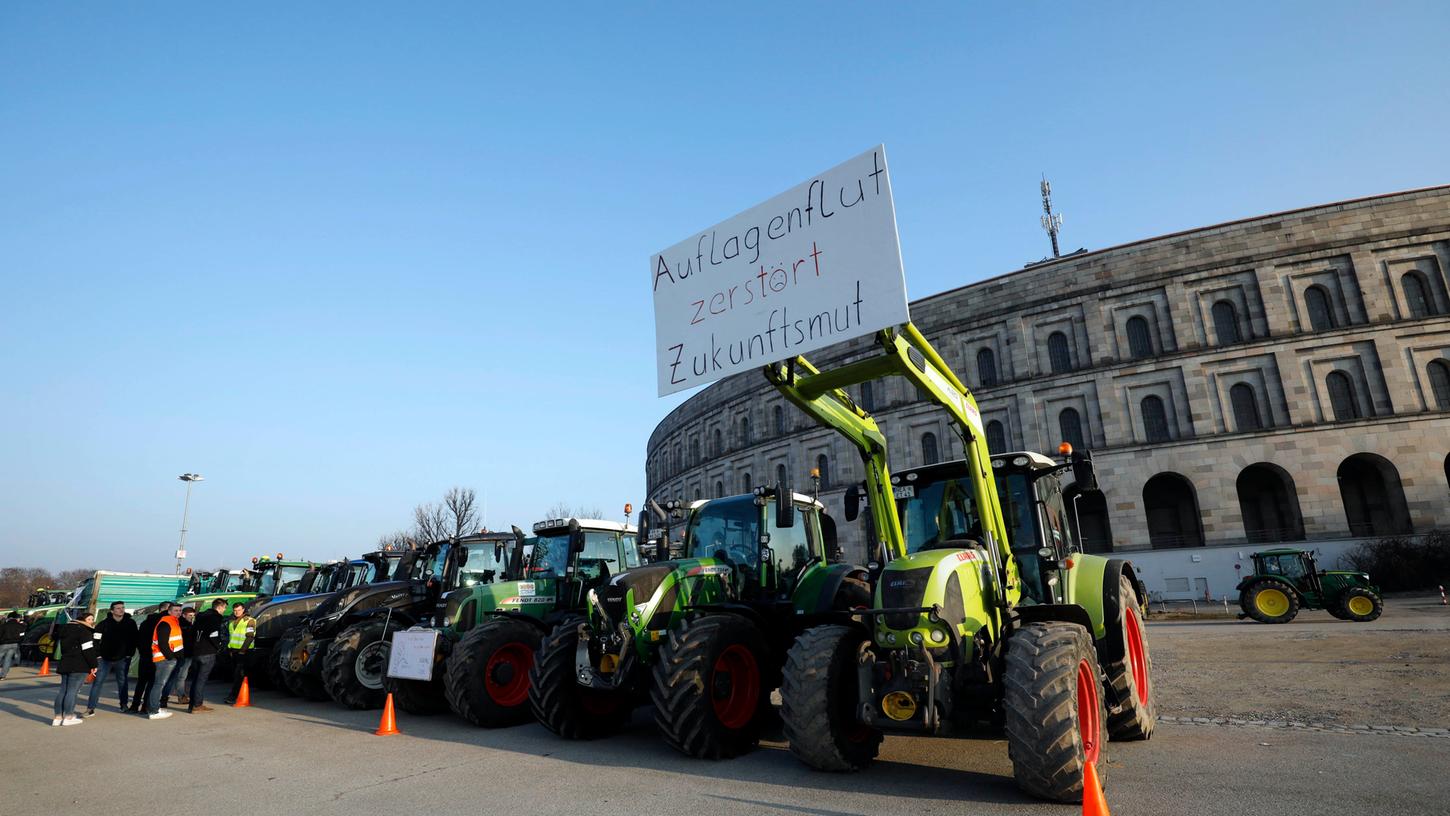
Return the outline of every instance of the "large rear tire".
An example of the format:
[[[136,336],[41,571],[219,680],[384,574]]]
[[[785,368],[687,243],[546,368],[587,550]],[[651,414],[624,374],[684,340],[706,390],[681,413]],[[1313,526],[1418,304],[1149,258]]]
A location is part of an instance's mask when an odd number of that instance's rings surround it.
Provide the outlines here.
[[[591,739],[610,735],[622,729],[630,717],[632,702],[626,692],[603,692],[579,685],[575,676],[575,656],[578,639],[578,619],[562,622],[542,641],[529,674],[529,703],[534,716],[549,730],[566,739]]]
[[[812,628],[800,635],[788,653],[781,688],[784,730],[791,751],[808,766],[822,771],[858,771],[869,765],[877,756],[883,737],[880,731],[860,723],[857,713],[858,691],[857,656],[862,646],[870,643],[860,629],[839,625],[825,625]]]
[[[668,744],[690,757],[715,759],[730,758],[748,752],[759,742],[762,724],[771,711],[770,693],[777,684],[775,663],[763,634],[751,621],[734,614],[715,614],[684,621],[670,632],[653,672],[651,691],[657,725]]]
[[[495,617],[464,635],[450,655],[445,674],[446,698],[454,713],[477,726],[493,728],[524,723],[533,717],[529,704],[529,676],[543,637],[538,627],[516,619]]]
[[[1261,623],[1288,623],[1296,616],[1300,606],[1297,593],[1288,583],[1276,578],[1260,578],[1242,591],[1240,599],[1241,608],[1248,616]]]
[[[1018,787],[1031,795],[1059,802],[1077,802],[1082,800],[1085,764],[1094,762],[1100,779],[1106,778],[1106,714],[1102,682],[1092,638],[1085,628],[1071,622],[1032,623],[1016,631],[1008,641],[1005,677],[1006,730],[1009,753]]]
[[[376,620],[367,620],[344,629],[333,641],[324,656],[322,671],[322,682],[328,694],[333,700],[350,708],[360,710],[381,708],[386,695],[384,680],[391,646],[390,634],[402,628],[401,624]]]
[[[1344,619],[1356,622],[1369,622],[1375,620],[1381,616],[1383,609],[1383,601],[1379,595],[1366,588],[1357,586],[1348,588],[1337,600],[1336,606],[1339,612],[1338,616]]]
[[[1156,721],[1156,691],[1151,678],[1152,667],[1141,605],[1130,581],[1124,575],[1119,582],[1119,624],[1124,650],[1123,658],[1105,665],[1107,680],[1120,704],[1119,712],[1109,715],[1107,727],[1111,739],[1122,741],[1151,739]]]

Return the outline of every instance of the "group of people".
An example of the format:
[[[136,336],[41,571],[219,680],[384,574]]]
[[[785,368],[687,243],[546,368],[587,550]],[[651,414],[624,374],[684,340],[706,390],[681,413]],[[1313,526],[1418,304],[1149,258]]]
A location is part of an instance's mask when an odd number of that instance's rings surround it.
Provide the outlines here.
[[[213,711],[205,702],[205,687],[220,654],[229,657],[233,678],[228,704],[234,702],[246,677],[247,658],[255,638],[256,623],[243,603],[233,603],[228,618],[226,601],[218,598],[203,613],[173,602],[162,605],[138,625],[119,600],[111,605],[106,617],[97,624],[93,613],[88,612],[64,625],[56,638],[60,657],[56,666],[62,682],[54,704],[53,726],[77,725],[94,716],[107,678],[115,677],[120,711],[158,719],[170,717],[169,702],[185,705],[188,713]],[[78,716],[76,711],[80,689],[87,683],[91,684],[86,711]],[[134,693],[128,697],[132,656],[139,659]]]

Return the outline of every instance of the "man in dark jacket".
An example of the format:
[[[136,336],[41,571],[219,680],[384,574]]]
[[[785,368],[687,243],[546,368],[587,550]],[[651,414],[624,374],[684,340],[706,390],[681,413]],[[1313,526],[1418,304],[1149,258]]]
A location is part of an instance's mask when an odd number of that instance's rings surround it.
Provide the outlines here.
[[[11,611],[0,625],[0,679],[4,679],[10,669],[18,660],[18,650],[26,628],[21,622],[18,613]]]
[[[217,655],[226,642],[226,600],[219,598],[213,601],[211,608],[197,616],[194,626],[194,647],[192,655],[194,664],[189,695],[188,713],[213,711],[211,707],[205,705],[205,687],[216,661]]]
[[[90,692],[85,717],[94,717],[104,683],[111,676],[115,677],[120,703],[120,710],[124,712],[127,707],[129,684],[129,670],[131,659],[136,647],[138,628],[133,618],[125,610],[124,601],[115,601],[110,605],[109,614],[96,627],[96,633],[100,635],[97,676]]]
[[[145,713],[144,706],[155,677],[155,666],[152,660],[151,642],[157,623],[166,615],[171,614],[171,603],[163,603],[139,625],[136,649],[138,664],[138,677],[130,708],[131,713]]]
[[[97,668],[97,645],[101,636],[93,631],[94,614],[85,610],[77,620],[66,623],[61,629],[57,638],[60,651],[60,657],[57,666],[61,681],[54,706],[53,726],[69,726],[83,722],[75,713],[77,697],[86,677]]]

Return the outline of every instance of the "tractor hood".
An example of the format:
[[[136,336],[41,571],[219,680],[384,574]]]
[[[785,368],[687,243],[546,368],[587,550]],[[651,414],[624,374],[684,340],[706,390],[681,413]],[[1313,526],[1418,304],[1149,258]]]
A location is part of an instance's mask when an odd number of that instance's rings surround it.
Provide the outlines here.
[[[556,602],[555,581],[547,579],[531,581],[509,581],[475,585],[454,590],[446,596],[441,625],[457,625],[463,605],[475,599],[480,607],[485,610],[519,611],[534,615],[540,615],[551,608]]]
[[[958,631],[973,633],[991,621],[987,606],[992,602],[991,588],[994,584],[985,551],[980,549],[940,549],[924,551],[891,561],[881,575],[876,588],[876,608],[903,610],[882,615],[876,619],[876,639],[886,645],[903,645],[917,633],[930,640],[933,631],[941,629],[931,622],[927,613],[918,610],[935,606],[941,609],[940,619],[950,625],[964,627]]]
[[[627,570],[612,577],[606,585],[591,591],[589,598],[589,614],[592,624],[601,631],[613,631],[623,624],[635,631],[634,643],[643,651],[649,642],[657,641],[686,607],[728,602],[734,596],[731,588],[732,566],[721,559],[699,558],[658,562]]]
[[[362,585],[348,589],[327,597],[309,617],[310,627],[314,633],[328,629],[351,613],[388,607],[397,608],[409,607],[425,599],[427,594],[427,586],[423,581],[405,580]]]
[[[257,620],[256,638],[260,639],[279,638],[289,628],[301,622],[302,617],[317,610],[332,595],[318,594],[287,599],[281,596],[253,607],[248,613]]]

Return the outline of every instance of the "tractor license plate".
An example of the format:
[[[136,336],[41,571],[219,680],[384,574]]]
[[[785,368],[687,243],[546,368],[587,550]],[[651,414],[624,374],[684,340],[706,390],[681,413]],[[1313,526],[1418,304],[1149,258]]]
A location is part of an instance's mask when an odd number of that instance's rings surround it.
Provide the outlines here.
[[[902,485],[893,487],[893,494],[896,499],[910,499],[915,497],[916,493],[914,485]]]

